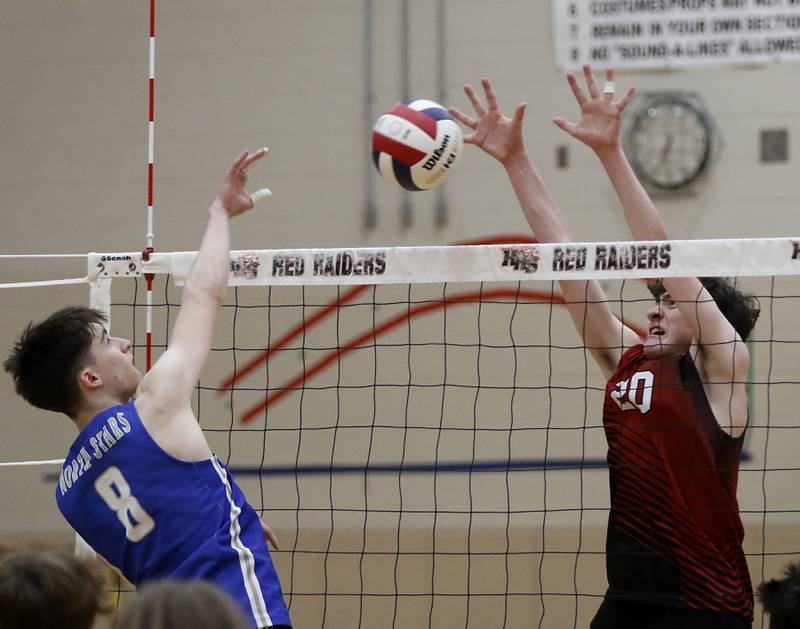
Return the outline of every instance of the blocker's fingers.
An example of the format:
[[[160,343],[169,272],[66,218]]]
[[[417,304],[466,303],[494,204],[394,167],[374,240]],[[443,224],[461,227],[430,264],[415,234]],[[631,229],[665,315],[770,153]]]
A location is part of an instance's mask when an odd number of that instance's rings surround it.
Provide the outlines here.
[[[482,84],[487,100],[487,104],[490,111],[495,111],[499,109],[496,96],[490,83],[487,77],[482,77]]]
[[[477,133],[473,133],[468,135],[464,136],[463,141],[466,144],[471,144],[476,145],[478,144],[477,137]]]
[[[576,78],[572,73],[567,73],[567,79],[568,83],[580,107],[587,101],[587,97],[581,88]]]
[[[240,166],[241,170],[247,169],[250,165],[264,157],[268,153],[269,149],[265,147],[258,150],[254,153],[250,155],[248,155]]]
[[[242,165],[247,157],[249,151],[244,150],[234,162],[229,171],[230,174],[234,174],[241,169]]]
[[[522,103],[517,106],[513,119],[513,122],[518,125],[521,125],[523,120],[527,105],[527,103]]]
[[[569,135],[574,136],[577,125],[569,122],[563,118],[557,117],[553,119],[554,124],[564,131],[568,133]]]
[[[635,93],[635,86],[629,86],[626,91],[623,97],[617,102],[617,106],[620,112],[624,111],[628,105]]]
[[[476,113],[479,117],[483,116],[487,111],[477,97],[471,85],[468,84],[464,86],[464,90],[474,109]]]
[[[254,205],[258,204],[262,200],[272,196],[272,191],[268,188],[263,188],[256,191],[251,194],[250,197]]]
[[[600,95],[598,87],[592,72],[591,68],[587,63],[583,67],[583,71],[589,92],[592,98],[596,98]]]
[[[451,115],[468,128],[475,129],[477,125],[477,121],[474,119],[468,116],[456,108],[452,107],[449,107],[448,110]]]

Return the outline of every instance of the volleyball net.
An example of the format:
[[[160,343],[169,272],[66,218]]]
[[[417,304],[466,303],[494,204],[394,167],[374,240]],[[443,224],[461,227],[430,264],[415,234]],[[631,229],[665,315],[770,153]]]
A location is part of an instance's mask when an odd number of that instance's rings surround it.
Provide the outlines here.
[[[800,426],[793,411],[800,393],[796,317],[800,302],[800,240],[779,239],[547,244],[232,252],[230,282],[209,358],[192,403],[213,450],[226,462],[252,504],[279,535],[282,548],[273,555],[297,627],[546,627],[587,626],[606,589],[604,545],[609,499],[601,410],[605,383],[566,313],[558,287],[559,279],[595,279],[600,281],[616,314],[641,332],[653,300],[643,279],[683,276],[726,276],[760,300],[762,314],[749,342],[752,369],[748,377],[750,416],[739,479],[739,503],[746,529],[745,550],[754,584],[777,574],[800,550],[800,505],[798,501]],[[191,267],[194,252],[152,254],[122,253],[87,255],[91,303],[110,312],[112,334],[133,339],[137,364],[144,364],[146,326],[151,323],[153,360],[168,346],[170,329],[180,305],[180,285]],[[147,302],[144,274],[154,274],[151,306]],[[43,445],[42,460],[55,454]]]

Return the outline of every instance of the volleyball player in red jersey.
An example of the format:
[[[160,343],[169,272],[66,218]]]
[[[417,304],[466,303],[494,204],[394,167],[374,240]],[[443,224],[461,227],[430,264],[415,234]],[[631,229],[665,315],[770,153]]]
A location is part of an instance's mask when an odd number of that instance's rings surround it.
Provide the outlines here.
[[[745,297],[725,281],[713,278],[667,278],[651,285],[656,304],[648,311],[649,328],[644,341],[613,314],[597,281],[560,281],[569,313],[586,346],[608,380],[602,416],[607,439],[611,503],[606,546],[608,589],[591,629],[736,629],[752,626],[753,593],[742,545],[743,532],[736,495],[739,460],[747,421],[746,377],[750,360],[745,341],[759,315],[752,298]],[[555,124],[592,149],[600,159],[621,202],[630,229],[638,240],[668,239],[661,217],[635,176],[621,148],[619,137],[621,115],[634,94],[631,87],[620,100],[614,100],[613,73],[609,70],[604,91],[600,91],[589,67],[584,67],[588,96],[570,74],[567,78],[582,112],[577,125],[557,117]],[[469,85],[464,88],[477,117],[450,110],[472,132],[464,141],[477,146],[504,165],[523,211],[539,242],[572,242],[572,232],[527,154],[522,134],[525,104],[518,106],[512,119],[503,116],[488,79],[482,79],[487,105],[483,105]]]

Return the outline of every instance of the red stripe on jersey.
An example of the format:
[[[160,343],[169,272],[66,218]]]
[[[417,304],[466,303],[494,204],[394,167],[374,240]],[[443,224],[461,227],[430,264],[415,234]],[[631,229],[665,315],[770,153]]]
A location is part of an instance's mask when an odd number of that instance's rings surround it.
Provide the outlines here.
[[[704,570],[702,566],[692,561],[687,557],[671,553],[667,546],[660,542],[649,533],[647,525],[640,521],[637,527],[631,519],[625,522],[619,522],[620,528],[628,529],[633,537],[679,566],[682,572],[682,590],[684,595],[690,594],[701,600],[720,600],[730,601],[735,600],[739,592],[734,586],[726,586],[715,580],[719,577],[715,572]],[[690,579],[694,584],[687,583]]]
[[[726,574],[728,565],[720,562],[719,549],[706,537],[704,532],[676,517],[675,509],[660,509],[639,492],[621,486],[618,490],[618,498],[626,497],[626,501],[618,502],[617,524],[622,525],[629,524],[629,520],[635,520],[644,528],[668,542],[673,553],[684,551],[692,558],[702,560],[706,567],[719,571],[712,576],[720,580],[725,580],[731,584],[730,576]],[[691,569],[696,565],[691,561],[686,568]],[[660,533],[653,528],[661,529]]]
[[[743,586],[740,582],[723,575],[723,571],[712,565],[704,565],[704,561],[708,560],[708,555],[700,557],[691,553],[681,553],[681,546],[668,536],[663,538],[649,528],[649,524],[635,518],[631,518],[626,521],[617,520],[617,530],[623,531],[652,551],[661,555],[679,568],[681,574],[680,581],[681,596],[685,598],[690,595],[702,600],[722,601],[732,608],[747,606],[747,602],[743,598]]]
[[[662,514],[673,515],[676,509],[672,506],[667,506],[662,503],[647,499],[640,490],[627,486],[619,485],[617,499],[615,502],[615,508],[625,513],[643,513],[652,519]]]
[[[377,132],[373,132],[372,140],[373,150],[387,153],[399,161],[409,166],[413,166],[425,157],[426,153],[418,150],[392,139]]]
[[[614,466],[619,470],[620,476],[619,483],[627,482],[633,485],[638,489],[648,490],[644,494],[660,489],[659,494],[664,496],[675,504],[672,498],[674,493],[666,475],[653,463],[645,460],[639,456],[635,457],[643,463],[634,465],[628,460],[634,456],[635,449],[627,448],[625,454],[626,459],[622,457],[619,451],[609,452],[608,459],[609,464]]]
[[[719,590],[717,599],[724,598],[728,600],[735,599],[739,592],[735,585],[728,586],[710,581],[709,576],[697,567],[694,573],[688,571],[682,576],[684,580],[684,585],[688,586],[690,581],[695,581],[691,590],[698,593],[708,590],[712,591]],[[697,566],[689,566],[694,568]]]
[[[730,544],[721,540],[715,543],[708,539],[707,533],[701,530],[691,518],[692,514],[685,505],[676,501],[674,493],[659,487],[647,473],[652,471],[629,465],[619,474],[616,507],[636,512],[648,512],[654,515],[663,514],[685,545],[699,553],[709,553],[718,561],[720,549],[730,550]]]
[[[422,130],[434,140],[436,137],[436,121],[424,113],[415,110],[403,104],[397,104],[387,113],[396,115],[409,121]]]

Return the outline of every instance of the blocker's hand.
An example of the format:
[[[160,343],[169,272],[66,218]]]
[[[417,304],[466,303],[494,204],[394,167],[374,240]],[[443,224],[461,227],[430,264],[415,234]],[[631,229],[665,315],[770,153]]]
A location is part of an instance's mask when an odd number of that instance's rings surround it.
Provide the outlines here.
[[[471,85],[465,85],[464,90],[474,109],[477,119],[465,114],[456,108],[450,107],[449,111],[457,120],[474,131],[463,139],[465,143],[474,144],[506,166],[515,156],[524,153],[525,149],[522,133],[522,124],[526,107],[525,103],[518,105],[512,118],[505,117],[499,107],[496,96],[488,79],[484,77],[481,81],[486,98],[487,108],[483,105],[476,95]]]
[[[254,200],[247,192],[245,188],[247,180],[247,170],[251,165],[265,156],[268,152],[268,148],[263,148],[251,154],[246,150],[242,152],[225,175],[221,188],[217,196],[218,201],[226,210],[231,218],[249,210],[254,206]]]
[[[635,93],[634,87],[629,87],[622,98],[615,101],[614,69],[606,70],[606,83],[601,93],[589,65],[584,65],[583,70],[589,94],[588,98],[572,73],[567,74],[567,80],[581,111],[580,121],[576,124],[567,121],[560,116],[552,120],[557,126],[598,153],[614,150],[619,146],[620,136],[621,116]]]

